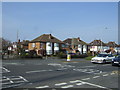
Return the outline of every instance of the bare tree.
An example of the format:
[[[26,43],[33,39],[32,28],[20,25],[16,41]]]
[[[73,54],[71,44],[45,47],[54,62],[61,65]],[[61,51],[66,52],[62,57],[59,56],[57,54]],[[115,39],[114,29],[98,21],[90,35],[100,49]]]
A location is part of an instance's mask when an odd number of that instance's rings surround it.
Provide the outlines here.
[[[3,52],[6,51],[8,51],[8,47],[11,46],[11,42],[10,41],[3,38],[0,38],[1,42],[0,40],[0,46],[1,44],[0,48],[1,47]]]

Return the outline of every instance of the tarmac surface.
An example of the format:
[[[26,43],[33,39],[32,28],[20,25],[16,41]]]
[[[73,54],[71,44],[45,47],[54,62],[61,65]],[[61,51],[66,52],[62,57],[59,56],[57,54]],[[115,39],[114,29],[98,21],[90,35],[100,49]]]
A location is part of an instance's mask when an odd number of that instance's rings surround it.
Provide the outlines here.
[[[2,62],[2,66],[0,67],[2,70],[2,80],[1,78],[2,84],[2,89],[24,89],[45,89],[45,88],[53,90],[62,89],[66,88],[72,89],[72,88],[81,90],[86,89],[84,90],[89,89],[108,90],[119,90],[119,76],[118,78],[119,72],[119,67],[115,66],[113,66],[109,63],[110,64],[94,64],[89,61],[90,60],[78,59],[73,59],[70,61],[66,61],[66,59],[50,59],[44,60],[38,59],[34,59],[32,60],[3,60]]]

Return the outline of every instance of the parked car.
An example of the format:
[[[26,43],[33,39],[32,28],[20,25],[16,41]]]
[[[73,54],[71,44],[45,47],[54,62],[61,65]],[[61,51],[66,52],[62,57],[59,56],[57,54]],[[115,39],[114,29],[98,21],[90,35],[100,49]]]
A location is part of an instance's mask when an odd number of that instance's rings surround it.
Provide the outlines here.
[[[120,66],[120,54],[119,56],[115,56],[117,57],[111,60],[113,61],[111,62],[113,67],[114,66],[116,66],[114,65]]]
[[[91,61],[93,63],[109,63],[107,62],[111,63],[112,59],[116,57],[111,54],[98,54],[97,56],[92,58]]]

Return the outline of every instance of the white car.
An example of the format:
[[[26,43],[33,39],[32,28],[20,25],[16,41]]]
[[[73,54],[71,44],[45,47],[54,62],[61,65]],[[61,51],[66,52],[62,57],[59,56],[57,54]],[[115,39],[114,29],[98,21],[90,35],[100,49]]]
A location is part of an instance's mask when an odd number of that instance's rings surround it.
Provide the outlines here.
[[[111,54],[98,54],[97,56],[92,58],[91,61],[93,63],[104,63],[111,62],[113,58],[114,58],[116,57]]]

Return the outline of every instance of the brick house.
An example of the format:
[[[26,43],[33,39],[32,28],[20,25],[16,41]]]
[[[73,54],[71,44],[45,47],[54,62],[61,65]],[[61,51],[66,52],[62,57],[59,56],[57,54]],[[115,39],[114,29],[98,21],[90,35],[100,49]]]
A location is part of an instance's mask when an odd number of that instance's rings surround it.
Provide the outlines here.
[[[63,41],[65,43],[66,47],[70,49],[73,53],[78,53],[83,54],[87,53],[88,49],[87,48],[87,43],[81,40],[80,40],[79,36],[78,38],[69,38]]]
[[[50,55],[55,54],[60,51],[61,47],[63,43],[63,42],[50,34],[44,34],[34,39],[29,43],[28,48],[30,50],[35,50],[36,51],[38,55]]]

